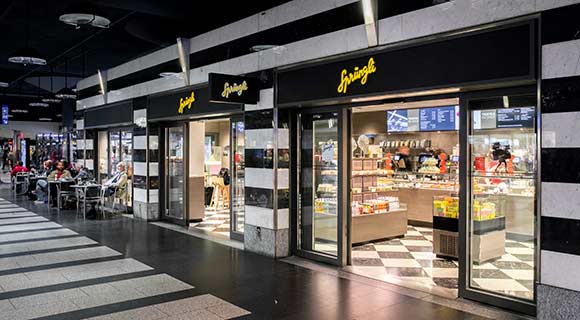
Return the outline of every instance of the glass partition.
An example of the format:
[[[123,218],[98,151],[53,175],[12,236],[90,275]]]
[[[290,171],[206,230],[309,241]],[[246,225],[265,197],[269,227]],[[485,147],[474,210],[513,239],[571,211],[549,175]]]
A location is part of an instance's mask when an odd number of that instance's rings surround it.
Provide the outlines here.
[[[536,96],[529,96],[510,96],[470,101],[468,142],[469,164],[468,181],[469,185],[468,204],[468,286],[473,289],[530,301],[534,299],[534,287],[536,262],[535,251],[535,215],[537,167]]]
[[[338,187],[338,166],[339,140],[338,113],[321,113],[319,114],[302,114],[299,126],[299,137],[298,176],[299,180],[298,197],[298,246],[300,250],[311,251],[332,256],[338,256]]]

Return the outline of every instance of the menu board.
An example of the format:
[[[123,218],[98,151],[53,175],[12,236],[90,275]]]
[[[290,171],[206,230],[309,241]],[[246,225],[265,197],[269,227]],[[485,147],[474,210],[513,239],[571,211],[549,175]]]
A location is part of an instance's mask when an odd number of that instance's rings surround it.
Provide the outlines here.
[[[513,108],[497,109],[497,116],[496,118],[497,128],[513,128],[534,127],[535,107],[522,107],[520,108]]]
[[[419,119],[420,127],[420,131],[449,131],[458,130],[459,123],[458,114],[458,106],[444,106],[442,107],[424,108],[420,109]]]
[[[414,132],[419,131],[419,109],[401,109],[397,110],[387,111],[387,132]]]

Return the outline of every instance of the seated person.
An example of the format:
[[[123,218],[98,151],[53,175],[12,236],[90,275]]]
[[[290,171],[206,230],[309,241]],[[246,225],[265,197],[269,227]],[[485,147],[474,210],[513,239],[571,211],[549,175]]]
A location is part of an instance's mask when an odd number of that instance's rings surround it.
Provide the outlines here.
[[[42,204],[47,202],[48,184],[47,180],[43,179],[38,179],[34,188],[34,195],[29,195],[30,199],[32,200],[36,198],[35,204]],[[44,161],[42,166],[38,172],[39,177],[47,177],[53,170],[53,161],[49,160]]]
[[[117,170],[116,174],[104,183],[104,187],[106,188],[105,192],[105,196],[110,196],[114,194],[117,189],[117,198],[121,199],[125,199],[126,194],[127,182],[128,179],[127,174],[125,171],[125,163],[121,162],[117,164]]]
[[[67,170],[65,169],[65,165],[64,161],[59,161],[56,166],[55,170],[54,170],[48,175],[47,180],[49,181],[68,180],[72,180],[72,178],[71,173]],[[51,199],[49,199],[53,204],[56,202],[57,192],[56,185],[52,185],[52,187],[49,183],[50,188],[51,187],[50,191],[51,197]]]
[[[50,181],[56,181],[62,179],[72,179],[72,175],[71,175],[70,171],[69,171],[65,169],[65,165],[63,161],[59,161],[56,166],[54,170],[48,175],[47,180]]]
[[[74,176],[74,180],[87,181],[91,179],[91,176],[89,170],[85,167],[84,166],[77,163],[75,166],[76,166],[76,170],[77,174]]]
[[[28,170],[24,165],[22,161],[18,161],[16,166],[12,169],[11,174],[12,177],[16,176],[17,173],[22,172],[28,172]]]

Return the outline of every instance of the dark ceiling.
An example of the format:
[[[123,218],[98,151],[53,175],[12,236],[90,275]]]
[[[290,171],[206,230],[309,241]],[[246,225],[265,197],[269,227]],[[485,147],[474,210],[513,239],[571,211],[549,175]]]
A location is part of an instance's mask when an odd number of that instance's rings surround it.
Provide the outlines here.
[[[52,92],[58,91],[64,84],[65,69],[68,69],[68,85],[72,88],[78,79],[95,73],[98,68],[107,69],[147,53],[175,43],[177,37],[192,37],[214,29],[289,1],[276,0],[236,2],[232,8],[221,1],[194,1],[172,0],[100,0],[83,3],[94,8],[111,21],[111,27],[107,29],[84,27],[77,29],[58,20],[60,15],[68,11],[71,6],[78,5],[79,1],[71,0],[48,1],[34,0],[0,0],[0,27],[3,31],[0,36],[0,82],[10,82],[10,88],[0,88],[0,103],[9,105],[11,109],[29,110],[29,113],[13,113],[11,120],[36,120],[40,117],[50,117],[57,121],[56,114],[61,114],[60,105],[52,105],[48,108],[29,107],[27,103],[39,100],[38,96],[49,95],[52,77]],[[8,62],[9,55],[20,48],[25,46],[27,25],[29,26],[29,44],[43,55],[48,62],[47,66],[40,67],[19,65]]]

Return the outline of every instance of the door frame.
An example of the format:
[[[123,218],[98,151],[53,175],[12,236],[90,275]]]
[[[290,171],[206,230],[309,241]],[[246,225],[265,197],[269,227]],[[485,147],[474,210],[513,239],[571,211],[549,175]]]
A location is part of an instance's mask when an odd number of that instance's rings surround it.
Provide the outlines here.
[[[178,121],[180,122],[170,122],[162,123],[159,127],[159,134],[161,143],[159,143],[159,149],[161,158],[160,173],[160,191],[163,193],[159,200],[160,220],[165,220],[178,225],[189,226],[189,201],[187,201],[188,189],[187,177],[189,176],[189,172],[188,168],[189,158],[188,152],[189,148],[189,141],[188,137],[189,133],[189,129],[188,122]],[[167,194],[167,168],[168,162],[166,151],[167,153],[167,135],[166,130],[173,127],[182,127],[184,137],[183,154],[183,171],[184,175],[183,180],[183,193],[184,197],[183,206],[183,219],[179,219],[167,216],[166,212]]]
[[[534,289],[534,300],[530,302],[525,300],[499,294],[488,291],[475,289],[470,287],[469,270],[470,266],[469,255],[469,236],[468,223],[470,190],[471,186],[468,171],[471,167],[468,141],[471,127],[470,113],[472,109],[468,106],[470,101],[509,95],[532,95],[537,97],[537,85],[530,86],[506,88],[483,91],[463,93],[459,95],[460,111],[460,128],[459,133],[460,155],[459,182],[460,190],[459,194],[460,198],[459,231],[459,297],[465,298],[531,315],[536,315],[537,285]],[[535,282],[538,283],[540,263],[539,247],[540,241],[539,225],[540,177],[540,164],[539,160],[541,147],[540,141],[541,129],[539,120],[541,117],[539,100],[537,98],[535,107],[536,113],[535,131],[536,135],[536,166],[534,222],[535,236],[534,271]]]
[[[244,233],[235,230],[237,219],[236,215],[234,212],[234,197],[235,192],[234,187],[234,171],[235,162],[234,155],[235,151],[234,144],[234,136],[233,132],[237,129],[232,128],[232,123],[242,121],[240,122],[244,122],[244,118],[243,114],[238,114],[229,116],[229,140],[230,168],[230,198],[229,196],[230,201],[229,205],[230,209],[230,239],[243,242],[244,240]],[[244,158],[244,182],[245,180],[245,156]],[[245,223],[245,208],[244,210],[244,225]],[[244,129],[244,140],[245,138],[245,127]],[[245,198],[245,191],[243,195]],[[244,146],[245,149],[245,143]]]
[[[346,266],[349,254],[350,243],[349,241],[350,211],[348,203],[349,199],[350,181],[348,174],[350,170],[347,151],[350,144],[350,109],[340,106],[318,108],[300,109],[291,110],[290,119],[290,130],[291,134],[290,141],[290,188],[291,236],[291,246],[293,254],[309,259],[338,266]],[[298,197],[300,186],[299,172],[298,168],[299,162],[300,139],[301,135],[300,126],[302,119],[301,115],[311,115],[317,113],[336,113],[338,121],[338,170],[337,193],[337,255],[336,257],[319,252],[303,250],[298,245],[299,228],[298,223],[299,208]]]

